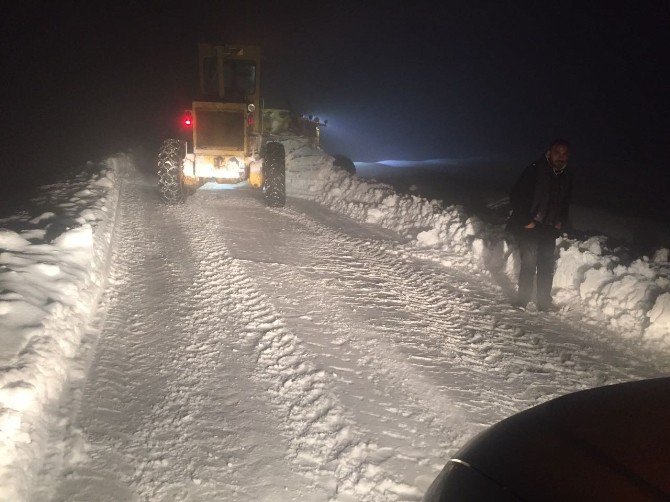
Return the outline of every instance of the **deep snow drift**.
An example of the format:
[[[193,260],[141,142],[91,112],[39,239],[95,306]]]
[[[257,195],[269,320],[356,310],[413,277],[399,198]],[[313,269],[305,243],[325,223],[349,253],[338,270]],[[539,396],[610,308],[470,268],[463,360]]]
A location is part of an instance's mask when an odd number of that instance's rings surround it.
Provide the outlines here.
[[[82,334],[99,300],[107,273],[108,254],[115,218],[115,207],[119,186],[115,183],[117,170],[124,158],[109,159],[103,166],[89,164],[86,170],[73,180],[43,187],[41,196],[31,202],[40,212],[34,215],[20,213],[3,220],[0,232],[0,341],[2,345],[0,364],[0,500],[20,500],[28,490],[34,465],[44,447],[45,409],[59,398],[70,369],[71,361],[78,351]]]
[[[393,186],[398,193],[417,195],[424,198],[445,200],[450,204],[462,204],[468,213],[477,214],[489,221],[498,223],[506,218],[509,210],[509,191],[522,169],[523,165],[500,159],[434,159],[423,161],[383,161],[375,163],[356,162],[357,172],[361,178],[380,181]],[[617,198],[606,193],[594,198],[594,188],[590,186],[581,171],[583,166],[577,166],[574,171],[577,177],[575,192],[570,211],[570,227],[585,239],[594,235],[608,235],[610,246],[624,245],[640,256],[656,248],[670,246],[670,226],[667,221],[649,219],[625,214],[625,207],[615,207]],[[619,210],[615,213],[597,205],[603,199]]]
[[[24,498],[31,488],[32,474],[44,450],[49,407],[59,398],[82,336],[105,288],[123,173],[132,160],[119,156],[109,159],[104,166],[91,166],[76,180],[44,188],[44,197],[33,205],[42,209],[35,214],[18,214],[3,221],[0,236],[0,334],[3,345],[0,379],[0,499],[17,500]],[[407,239],[413,256],[482,274],[511,294],[519,258],[514,248],[504,241],[501,228],[489,225],[457,206],[444,207],[439,203],[408,195],[399,195],[388,185],[369,182],[332,169],[332,158],[296,139],[286,139],[288,195],[313,201],[356,220],[392,230]],[[580,316],[587,322],[607,324],[616,335],[666,351],[670,350],[670,274],[667,249],[659,249],[654,256],[627,260],[605,247],[605,238],[593,238],[583,242],[561,237],[555,282],[555,299],[564,308],[563,315]]]
[[[467,266],[472,270],[489,273],[500,286],[508,288],[516,282],[519,263],[518,252],[506,241],[501,227],[487,224],[475,215],[467,214],[461,206],[442,207],[441,203],[410,195],[399,195],[390,186],[363,180],[331,169],[330,158],[300,143],[287,141],[289,167],[287,182],[290,194],[316,201],[355,220],[377,224],[414,240],[417,256],[433,259],[447,265],[458,264]],[[631,261],[621,249],[619,255],[605,247],[606,237],[598,236],[582,241],[563,237],[558,240],[559,254],[554,284],[556,303],[567,308],[578,308],[593,321],[605,322],[623,337],[644,339],[667,348],[670,343],[670,268],[667,248],[658,248],[652,257],[640,257]]]

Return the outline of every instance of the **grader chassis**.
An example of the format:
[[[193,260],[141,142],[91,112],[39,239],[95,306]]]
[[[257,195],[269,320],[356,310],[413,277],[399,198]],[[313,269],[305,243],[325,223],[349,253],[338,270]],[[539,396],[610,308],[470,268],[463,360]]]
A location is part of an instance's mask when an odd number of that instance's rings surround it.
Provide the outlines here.
[[[182,202],[199,187],[209,181],[238,184],[247,183],[252,187],[262,190],[264,201],[269,206],[280,207],[285,205],[285,147],[264,130],[262,103],[260,96],[260,49],[254,46],[198,44],[199,83],[198,98],[181,118],[181,130],[178,137],[165,140],[159,151],[157,165],[159,194],[166,203],[175,204]]]

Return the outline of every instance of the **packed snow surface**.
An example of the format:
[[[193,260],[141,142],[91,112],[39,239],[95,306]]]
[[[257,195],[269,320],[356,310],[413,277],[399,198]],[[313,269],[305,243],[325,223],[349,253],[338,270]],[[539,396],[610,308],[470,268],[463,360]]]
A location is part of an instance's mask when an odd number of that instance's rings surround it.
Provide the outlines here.
[[[418,500],[450,455],[479,430],[509,415],[562,394],[599,385],[667,374],[670,363],[670,287],[667,249],[660,249],[650,258],[626,259],[607,249],[605,237],[581,241],[561,237],[554,294],[562,310],[555,315],[509,308],[519,256],[500,230],[458,207],[396,193],[391,187],[333,170],[331,157],[301,141],[286,138],[288,206],[269,210],[252,189],[199,191],[182,206],[167,207],[159,202],[154,182],[137,171],[130,157],[118,156],[68,182],[46,187],[32,214],[22,213],[4,220],[0,234],[0,316],[2,343],[0,378],[0,500]]]

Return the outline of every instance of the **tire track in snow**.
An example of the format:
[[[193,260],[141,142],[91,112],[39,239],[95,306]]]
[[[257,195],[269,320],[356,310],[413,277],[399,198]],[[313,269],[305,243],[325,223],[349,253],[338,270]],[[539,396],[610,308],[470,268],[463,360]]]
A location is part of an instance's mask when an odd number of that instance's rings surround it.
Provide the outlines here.
[[[77,422],[88,444],[86,457],[62,476],[59,486],[46,491],[56,500],[171,500],[269,499],[249,480],[258,476],[270,483],[271,490],[291,482],[289,471],[273,462],[273,472],[267,474],[260,463],[274,455],[281,458],[284,452],[269,445],[257,459],[254,453],[259,441],[274,439],[275,429],[262,420],[269,413],[260,402],[239,393],[240,388],[257,395],[262,389],[236,383],[236,371],[242,373],[234,355],[229,355],[226,318],[221,316],[219,305],[207,305],[206,300],[211,297],[211,268],[191,259],[199,242],[188,241],[171,220],[178,219],[179,208],[164,208],[133,185],[124,196],[118,246],[114,250],[108,312],[90,377],[85,389]],[[237,404],[242,401],[245,405],[239,411]]]
[[[379,465],[385,458],[380,457],[377,445],[367,441],[331,390],[331,376],[314,366],[301,340],[287,328],[284,320],[265,296],[258,291],[255,283],[224,247],[221,236],[224,232],[213,218],[194,213],[198,208],[194,205],[182,225],[193,232],[193,241],[203,243],[199,259],[211,269],[217,271],[212,299],[216,304],[224,304],[233,320],[239,327],[239,352],[254,350],[257,355],[257,369],[255,377],[266,385],[269,396],[280,412],[289,442],[289,459],[304,473],[312,479],[315,486],[328,491],[332,500],[399,500],[418,499],[422,494],[415,487],[397,481]],[[232,303],[223,302],[224,298],[233,299]]]
[[[298,240],[286,245],[300,257],[286,265],[269,258],[260,264],[233,257],[231,236],[223,224],[226,212],[211,216],[198,204],[205,195],[197,194],[187,205],[166,209],[136,193],[124,201],[126,222],[115,261],[114,291],[95,370],[84,399],[84,433],[91,442],[90,458],[63,483],[79,483],[79,495],[61,500],[204,499],[275,500],[279,499],[402,500],[419,499],[420,491],[403,474],[416,466],[431,477],[455,442],[453,408],[458,405],[475,421],[489,422],[504,410],[524,407],[558,390],[581,384],[576,377],[595,378],[588,363],[614,378],[643,373],[637,359],[619,369],[596,348],[568,357],[563,349],[578,349],[549,340],[557,327],[548,321],[514,313],[499,315],[498,296],[467,275],[424,266],[403,254],[403,247],[352,237],[293,210],[266,210],[253,197],[222,198],[220,209],[240,209],[253,241],[259,223],[298,226],[298,232],[279,233],[256,245],[279,244],[287,237]],[[302,290],[296,301],[325,315],[305,326],[311,330],[327,328],[333,339],[305,340],[311,333],[294,329],[296,321],[271,289],[293,284]],[[382,424],[365,423],[346,392],[346,377],[361,393],[362,407]],[[325,354],[341,363],[338,378],[322,364]],[[311,254],[318,255],[313,266],[298,263]],[[318,341],[327,344],[323,353],[314,353]],[[397,435],[393,450],[385,433]],[[277,284],[258,282],[269,278]]]
[[[477,276],[421,262],[409,256],[401,245],[354,237],[356,231],[341,232],[330,228],[352,226],[315,218],[294,210],[292,204],[281,210],[259,210],[257,202],[230,193],[223,197],[201,193],[196,199],[213,219],[222,219],[220,234],[242,258],[236,262],[281,312],[292,314],[282,320],[301,334],[301,341],[318,367],[336,369],[349,379],[327,376],[342,406],[366,441],[374,443],[377,453],[389,444],[382,435],[398,438],[390,451],[394,458],[375,463],[390,476],[408,482],[407,473],[415,472],[414,486],[426,488],[419,476],[430,479],[465,438],[494,421],[556,395],[609,381],[631,379],[631,375],[650,376],[659,373],[637,352],[628,362],[624,351],[611,361],[599,346],[579,353],[584,344],[575,343],[577,335],[590,339],[588,332],[569,329],[565,339],[555,317],[542,318],[499,307],[503,297]],[[266,221],[260,232],[256,224],[239,225],[240,217]],[[358,390],[367,401],[362,407],[346,394]],[[301,313],[313,314],[317,321],[296,321]],[[315,327],[325,330],[323,335],[314,332]],[[368,376],[368,385],[357,385]],[[352,368],[352,358],[359,369]]]
[[[435,382],[444,382],[444,371],[446,367],[459,378],[446,391],[460,395],[461,406],[469,412],[470,419],[485,424],[490,423],[492,414],[497,419],[562,394],[607,383],[657,376],[667,369],[667,360],[650,361],[647,351],[609,347],[592,327],[583,328],[572,325],[556,316],[539,316],[499,307],[505,300],[492,285],[486,291],[485,278],[415,260],[404,251],[404,246],[357,238],[325,226],[305,214],[287,210],[286,214],[323,236],[323,242],[338,243],[324,248],[331,273],[338,276],[344,284],[337,285],[338,292],[354,292],[344,301],[378,310],[388,301],[378,295],[378,291],[390,292],[389,296],[403,299],[403,305],[394,304],[392,310],[405,310],[410,322],[391,323],[381,332],[389,335],[411,333],[412,337],[395,336],[393,343],[419,360],[420,374],[414,374],[420,390],[425,386],[423,361],[431,360],[438,369],[432,377]],[[370,281],[360,274],[364,275],[378,281],[378,289],[370,293],[363,288]],[[470,400],[473,391],[479,396],[470,404],[462,387],[469,387]],[[409,367],[399,354],[392,364]],[[585,341],[595,349],[585,350]],[[432,347],[441,347],[437,355]],[[384,366],[384,358],[377,363]]]
[[[200,239],[192,239],[190,216],[179,232],[175,232],[174,222],[183,221],[182,207],[164,209],[159,205],[159,211],[165,210],[169,225],[157,225],[161,232],[153,238],[140,237],[139,249],[128,249],[127,256],[146,254],[146,250],[154,247],[159,259],[151,258],[150,263],[165,263],[160,268],[167,271],[164,280],[146,279],[139,282],[155,289],[138,292],[139,304],[154,296],[166,304],[148,304],[142,310],[143,327],[137,331],[145,333],[155,326],[167,334],[178,335],[170,340],[149,338],[135,344],[139,353],[149,359],[142,370],[158,369],[159,379],[165,383],[160,396],[134,434],[129,463],[137,468],[124,478],[142,500],[189,499],[204,500],[239,499],[275,500],[273,494],[282,484],[296,490],[301,487],[286,469],[271,461],[271,457],[283,455],[273,440],[274,426],[263,422],[269,411],[253,398],[263,390],[245,381],[247,368],[230,349],[231,339],[236,333],[235,314],[239,314],[239,306],[227,295],[221,293],[216,247],[202,250]],[[167,346],[161,358],[151,361],[156,342]],[[258,489],[253,479],[259,477],[269,487]],[[147,270],[147,276],[155,275],[156,270]],[[175,241],[165,247],[165,238]],[[261,446],[265,449],[260,455],[256,450]],[[263,466],[263,461],[271,464],[269,469]],[[198,259],[199,251],[204,251],[202,259]],[[183,326],[175,331],[175,324]],[[235,382],[240,374],[242,382]]]
[[[160,338],[160,332],[169,328],[164,312],[179,309],[173,298],[162,296],[156,286],[171,283],[185,288],[191,281],[192,273],[188,266],[177,266],[176,256],[185,246],[176,236],[171,246],[161,247],[164,227],[156,216],[149,212],[135,186],[131,186],[125,195],[122,206],[123,222],[119,235],[120,241],[114,252],[114,265],[110,281],[113,285],[108,310],[91,377],[85,390],[80,416],[84,431],[91,445],[88,460],[61,485],[62,498],[69,498],[69,490],[77,493],[76,497],[94,496],[99,500],[151,499],[167,484],[159,471],[169,471],[173,461],[168,452],[175,444],[171,435],[159,436],[168,430],[180,429],[180,423],[192,403],[179,397],[180,388],[174,382],[168,361],[179,351],[173,340]],[[148,350],[159,342],[158,350]]]

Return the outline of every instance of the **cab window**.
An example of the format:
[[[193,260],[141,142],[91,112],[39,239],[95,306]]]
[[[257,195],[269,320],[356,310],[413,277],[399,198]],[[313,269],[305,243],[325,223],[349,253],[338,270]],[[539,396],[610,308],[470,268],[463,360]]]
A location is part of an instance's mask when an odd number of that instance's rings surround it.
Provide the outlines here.
[[[206,57],[202,59],[203,66],[202,70],[203,72],[203,91],[206,96],[218,96],[219,92],[219,87],[218,82],[219,80],[217,66],[217,58],[215,57]]]
[[[253,61],[233,60],[223,60],[223,66],[224,92],[227,100],[243,100],[249,95],[255,93],[256,81],[256,67]]]

